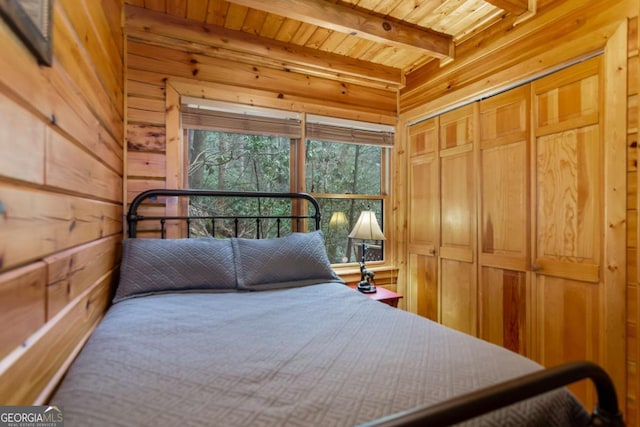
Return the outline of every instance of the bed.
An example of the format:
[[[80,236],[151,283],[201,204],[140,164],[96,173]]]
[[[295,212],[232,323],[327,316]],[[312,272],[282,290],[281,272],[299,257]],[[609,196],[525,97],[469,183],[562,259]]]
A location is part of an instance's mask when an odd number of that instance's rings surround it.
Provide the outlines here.
[[[398,425],[547,426],[623,425],[614,389],[608,375],[594,363],[578,362],[546,370],[535,363],[512,352],[371,299],[349,288],[332,270],[325,252],[318,203],[308,194],[236,193],[195,190],[150,190],[134,199],[127,217],[130,238],[124,240],[120,280],[110,309],[70,368],[50,402],[63,407],[67,426],[174,426],[394,426]],[[273,199],[289,200],[289,213],[274,215],[203,213],[199,207],[183,215],[140,215],[138,208],[177,199],[185,212],[194,197]],[[589,377],[597,387],[598,405],[590,415],[563,385]],[[267,226],[277,229],[277,237],[258,239],[237,237],[244,220],[252,221],[258,238]],[[136,238],[143,221],[156,221],[161,239]],[[167,239],[167,229],[179,221],[190,238]],[[199,220],[213,237],[197,237],[190,231]],[[214,234],[221,229],[234,234],[221,239]],[[282,230],[293,233],[280,236]]]

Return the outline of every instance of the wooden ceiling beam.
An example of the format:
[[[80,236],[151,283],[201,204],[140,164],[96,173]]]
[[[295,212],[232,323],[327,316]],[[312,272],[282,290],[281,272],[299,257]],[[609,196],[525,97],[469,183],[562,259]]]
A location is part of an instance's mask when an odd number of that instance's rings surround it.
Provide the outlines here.
[[[529,10],[529,0],[484,0],[489,3],[501,9],[514,15],[519,15]]]
[[[441,59],[453,57],[454,46],[452,37],[444,34],[408,25],[343,5],[321,0],[227,0],[229,2],[315,25],[381,43],[422,50],[428,55]]]
[[[172,16],[125,4],[125,18],[129,36],[157,44],[247,63],[264,64],[277,68],[373,87],[395,89],[404,86],[404,77],[401,69],[386,66],[331,53],[264,38],[240,31],[228,29],[210,24],[196,23],[192,20]]]

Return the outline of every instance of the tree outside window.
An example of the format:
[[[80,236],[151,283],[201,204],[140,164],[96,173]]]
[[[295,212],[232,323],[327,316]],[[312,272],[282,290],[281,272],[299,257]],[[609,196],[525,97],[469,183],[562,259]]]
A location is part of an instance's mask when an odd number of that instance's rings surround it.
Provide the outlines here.
[[[208,115],[213,125],[185,129],[188,163],[188,188],[241,191],[288,192],[300,187],[317,198],[321,208],[321,224],[330,261],[335,264],[358,262],[359,258],[360,242],[347,238],[362,210],[373,210],[384,228],[384,202],[386,191],[384,184],[387,147],[370,143],[342,142],[341,138],[310,138],[304,143],[297,137],[295,127],[289,126],[285,132],[267,132],[260,134],[260,124],[247,124],[246,116],[240,121],[249,131],[232,131],[216,129],[227,125],[228,121]],[[189,208],[192,213],[199,214],[213,210],[219,215],[258,213],[262,215],[291,214],[292,208],[290,200],[278,199],[216,201],[193,199]],[[227,237],[235,235],[235,226],[232,221],[216,220],[213,224],[209,221],[193,221],[190,232],[195,236],[213,235]],[[274,220],[263,220],[259,227],[259,238],[276,237],[278,226],[282,235],[291,231],[291,224],[276,224]],[[259,226],[250,220],[238,225],[238,236],[256,238]],[[367,260],[383,260],[382,242],[368,242]],[[297,171],[304,170],[304,182],[299,184]],[[302,157],[304,164],[292,166],[292,161]],[[322,136],[327,132],[322,128],[317,135]],[[304,149],[304,157],[296,154]],[[189,122],[198,123],[192,116]],[[207,205],[217,203],[215,207]]]

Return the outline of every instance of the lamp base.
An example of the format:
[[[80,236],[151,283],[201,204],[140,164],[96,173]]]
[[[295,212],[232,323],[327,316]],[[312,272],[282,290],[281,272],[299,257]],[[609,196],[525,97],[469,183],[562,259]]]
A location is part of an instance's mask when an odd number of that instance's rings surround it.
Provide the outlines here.
[[[373,285],[368,281],[362,281],[357,285],[357,290],[363,293],[376,293],[377,291],[376,287]]]

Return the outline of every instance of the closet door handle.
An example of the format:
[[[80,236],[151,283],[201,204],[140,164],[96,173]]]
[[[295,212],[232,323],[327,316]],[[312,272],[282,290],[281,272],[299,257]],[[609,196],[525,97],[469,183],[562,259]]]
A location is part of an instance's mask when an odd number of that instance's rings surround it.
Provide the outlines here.
[[[535,263],[533,265],[532,263],[531,270],[534,272],[540,272],[542,270],[541,266]]]

